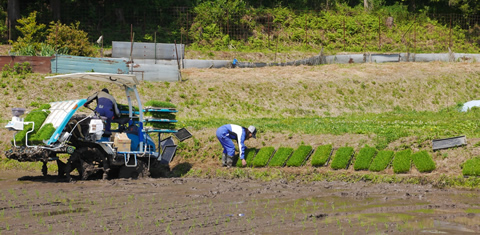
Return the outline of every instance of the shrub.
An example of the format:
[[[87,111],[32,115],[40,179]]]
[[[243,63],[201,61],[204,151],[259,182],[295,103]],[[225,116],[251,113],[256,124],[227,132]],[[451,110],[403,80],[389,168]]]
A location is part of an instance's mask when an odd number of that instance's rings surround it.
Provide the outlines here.
[[[245,150],[245,159],[247,162],[247,166],[251,167],[252,165],[253,167],[253,160],[255,156],[256,152],[257,154],[257,149],[253,148],[249,148]],[[236,164],[237,167],[243,167],[242,162],[238,157]]]
[[[409,172],[411,165],[412,154],[410,149],[406,149],[396,153],[394,158],[393,161],[393,167],[394,173],[405,173]]]
[[[394,156],[394,152],[389,150],[381,150],[383,151],[379,151],[375,158],[373,160],[370,166],[369,170],[371,171],[378,172],[386,169],[392,160],[393,156]]]
[[[324,166],[327,162],[330,157],[333,148],[331,144],[327,144],[329,145],[324,145],[317,147],[316,151],[313,153],[311,163],[312,166]]]
[[[301,145],[292,155],[288,160],[286,164],[288,166],[301,166],[305,160],[309,155],[312,151],[312,147],[310,146],[305,145]]]
[[[336,152],[331,165],[331,168],[336,170],[339,169],[347,169],[350,161],[354,152],[354,149],[351,147],[340,147]]]
[[[355,170],[368,170],[373,159],[375,155],[378,151],[373,147],[366,146],[360,150],[355,160],[354,167]]]
[[[288,158],[292,153],[293,152],[293,148],[287,147],[280,147],[275,153],[269,163],[269,166],[278,167],[284,166],[284,165]]]
[[[436,167],[435,163],[432,158],[427,152],[428,151],[424,150],[422,151],[416,152],[416,153],[412,155],[412,159],[415,166],[418,170],[420,172],[430,172],[436,169]]]
[[[465,176],[480,176],[480,157],[476,157],[465,161],[462,165],[462,174]]]
[[[88,34],[82,30],[79,29],[80,21],[73,25],[73,23],[69,26],[63,24],[59,22],[51,22],[48,30],[48,34],[46,42],[49,45],[63,51],[68,51],[69,55],[84,56],[88,56],[90,57],[95,56],[95,50],[92,44],[88,40]]]
[[[264,147],[260,149],[253,160],[252,166],[255,167],[265,167],[270,159],[270,158],[275,151],[274,147]]]

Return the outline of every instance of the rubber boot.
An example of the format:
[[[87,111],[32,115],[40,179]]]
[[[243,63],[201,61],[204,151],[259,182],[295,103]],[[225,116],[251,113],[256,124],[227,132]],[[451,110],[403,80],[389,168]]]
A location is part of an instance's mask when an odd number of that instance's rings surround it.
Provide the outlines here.
[[[227,166],[226,159],[227,161],[226,157],[226,154],[224,153],[222,153],[222,166],[225,167]]]
[[[226,163],[227,167],[229,167],[233,166],[233,156],[231,156],[227,155],[227,158]]]

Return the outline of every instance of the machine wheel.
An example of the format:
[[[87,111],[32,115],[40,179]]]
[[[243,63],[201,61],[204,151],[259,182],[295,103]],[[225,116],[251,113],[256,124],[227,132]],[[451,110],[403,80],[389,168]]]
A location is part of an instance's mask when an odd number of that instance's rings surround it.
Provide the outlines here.
[[[42,173],[45,178],[48,174],[48,171],[47,162],[45,161],[43,161],[42,169]]]
[[[92,148],[84,147],[75,150],[71,155],[66,165],[65,170],[66,175],[67,179],[71,180],[70,174],[74,169],[78,170],[80,178],[84,181],[93,175],[102,172],[103,174],[103,169],[93,163],[95,162],[100,162],[103,157],[99,153],[96,149]]]
[[[167,177],[168,176],[170,172],[170,168],[169,165],[165,164],[160,164],[160,162],[155,159],[153,159],[150,164],[150,176],[153,178]]]
[[[119,174],[119,178],[130,178],[135,179],[147,177],[149,176],[148,166],[144,161],[138,160],[137,162],[137,166],[135,167],[128,167],[124,165],[120,167]]]

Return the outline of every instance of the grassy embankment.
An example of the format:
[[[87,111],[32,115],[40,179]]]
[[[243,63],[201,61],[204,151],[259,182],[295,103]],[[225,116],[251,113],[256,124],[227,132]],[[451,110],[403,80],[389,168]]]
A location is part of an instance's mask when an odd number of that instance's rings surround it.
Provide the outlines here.
[[[170,101],[178,106],[178,128],[185,126],[194,134],[193,138],[179,144],[179,149],[172,165],[176,175],[185,174],[192,176],[225,177],[244,177],[266,179],[282,178],[304,180],[368,180],[379,182],[433,183],[440,186],[445,185],[475,186],[480,185],[475,178],[463,179],[461,166],[463,162],[480,154],[477,146],[480,139],[478,122],[480,115],[480,109],[464,113],[458,111],[459,104],[476,99],[480,86],[480,65],[476,63],[399,63],[395,64],[363,64],[259,68],[255,69],[216,69],[212,70],[190,69],[183,72],[184,82],[172,83],[144,83],[139,87],[143,102],[150,100]],[[221,149],[215,137],[215,128],[226,123],[235,123],[246,126],[252,124],[259,129],[258,138],[247,141],[247,146],[259,149],[266,146],[297,148],[301,145],[309,145],[315,148],[329,143],[335,148],[350,146],[357,152],[366,144],[377,148],[398,151],[409,148],[414,152],[425,150],[431,155],[436,164],[436,169],[430,173],[423,173],[413,170],[406,174],[395,174],[391,168],[377,173],[356,171],[351,167],[347,170],[336,170],[308,166],[270,169],[235,168],[229,169],[220,168]],[[121,104],[126,102],[123,91],[116,87],[101,83],[91,83],[76,81],[48,80],[37,74],[29,74],[22,77],[10,75],[1,78],[1,91],[5,98],[0,106],[2,115],[0,124],[4,126],[10,118],[10,107],[25,107],[30,111],[40,104],[53,101],[83,98],[106,86]],[[431,152],[431,139],[451,137],[466,134],[469,144],[464,147]],[[1,169],[22,168],[39,169],[40,164],[18,163],[2,160]],[[12,133],[1,128],[0,151],[9,149]],[[56,166],[49,166],[52,171]]]

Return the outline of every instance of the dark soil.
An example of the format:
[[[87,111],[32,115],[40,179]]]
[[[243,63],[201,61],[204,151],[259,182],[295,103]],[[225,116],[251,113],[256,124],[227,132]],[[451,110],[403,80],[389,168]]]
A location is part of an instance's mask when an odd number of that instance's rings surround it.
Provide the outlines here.
[[[480,231],[480,208],[478,200],[479,190],[437,189],[427,185],[381,184],[333,182],[320,181],[311,183],[305,183],[283,180],[267,182],[260,181],[190,178],[157,178],[98,180],[67,182],[54,176],[44,177],[31,172],[3,171],[0,175],[0,232],[4,234],[149,234],[343,234],[429,234],[433,233],[476,234]]]

